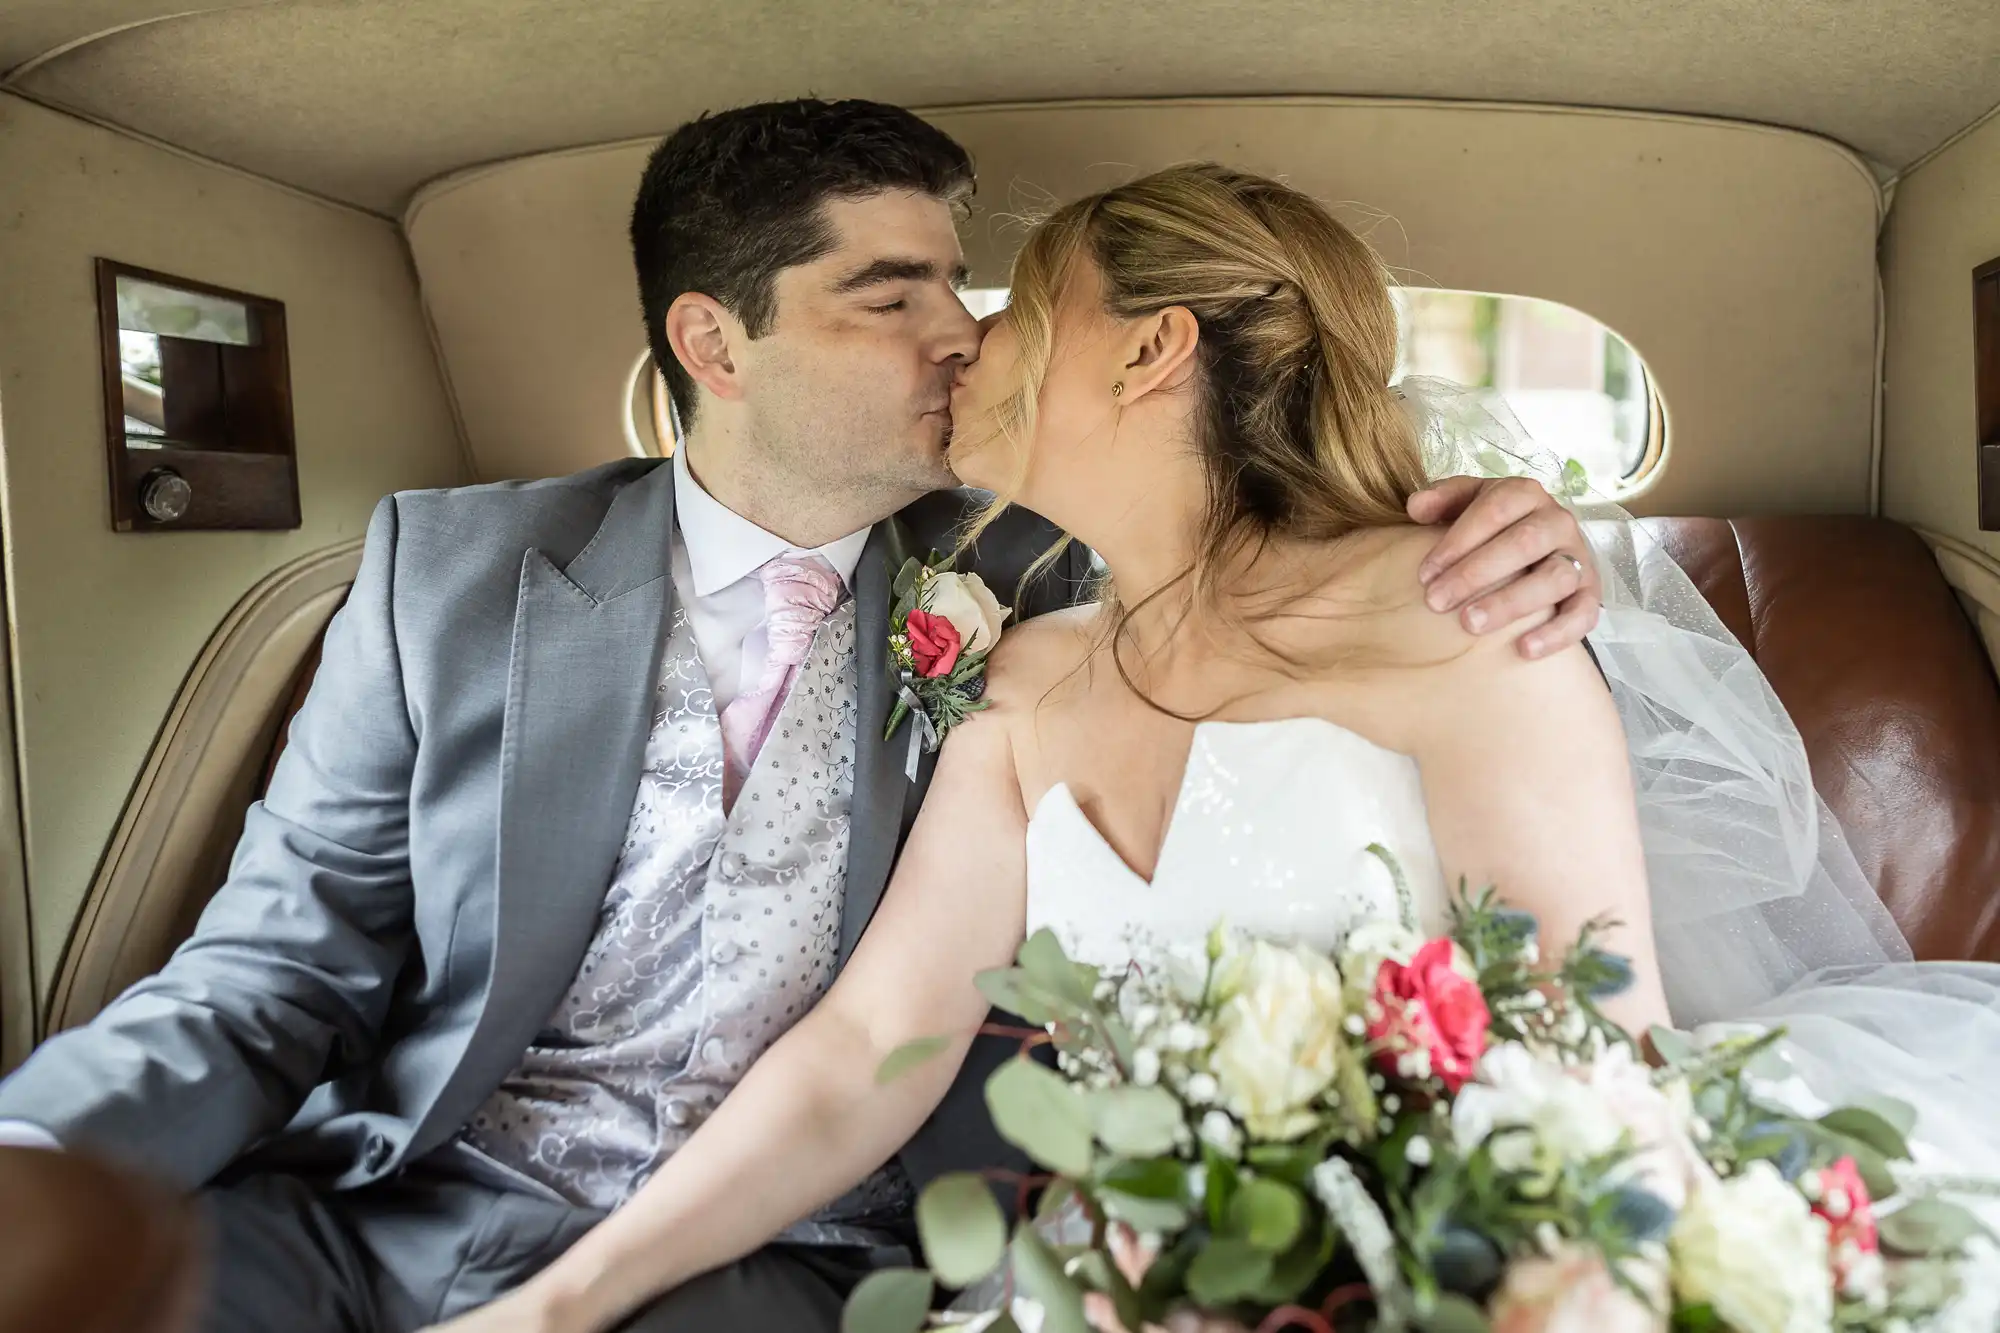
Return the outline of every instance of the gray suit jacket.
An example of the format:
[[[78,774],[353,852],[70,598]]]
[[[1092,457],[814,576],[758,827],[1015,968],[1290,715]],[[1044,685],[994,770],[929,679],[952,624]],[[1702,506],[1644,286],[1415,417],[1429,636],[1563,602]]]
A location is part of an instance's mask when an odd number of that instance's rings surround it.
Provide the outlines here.
[[[0,1089],[0,1117],[30,1120],[79,1145],[195,1186],[237,1163],[308,1170],[341,1188],[363,1185],[446,1143],[514,1066],[573,978],[593,931],[639,779],[648,707],[671,609],[672,467],[635,459],[563,479],[394,495],[377,507],[353,591],[327,631],[322,662],[265,800],[252,807],[227,881],[164,970],[125,993],[88,1026],[51,1038]],[[950,492],[929,497],[873,531],[856,573],[860,715],[842,960],[875,909],[931,768],[905,778],[906,735],[882,741],[893,685],[885,665],[890,581],[903,556],[944,548],[971,499]],[[905,1155],[912,1176],[1006,1160],[975,1092],[1002,1049],[990,1045],[968,1064],[964,1084]],[[987,533],[967,563],[1003,594],[1060,534],[1036,516],[1017,512]],[[1081,551],[1035,589],[1024,615],[1065,602],[1081,583]]]

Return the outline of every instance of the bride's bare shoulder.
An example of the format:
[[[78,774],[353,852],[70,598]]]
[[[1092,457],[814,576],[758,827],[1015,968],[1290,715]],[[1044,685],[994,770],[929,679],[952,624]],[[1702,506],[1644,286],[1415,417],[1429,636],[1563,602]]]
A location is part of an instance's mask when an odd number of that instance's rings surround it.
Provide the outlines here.
[[[1443,535],[1437,528],[1409,526],[1371,530],[1350,538],[1331,554],[1329,574],[1307,604],[1319,614],[1300,617],[1301,623],[1339,658],[1343,649],[1354,649],[1353,661],[1378,660],[1387,666],[1440,668],[1448,673],[1491,670],[1495,665],[1521,661],[1515,641],[1554,614],[1550,610],[1477,635],[1466,629],[1458,613],[1433,611],[1427,603],[1418,569]]]
[[[1047,613],[1006,628],[988,660],[987,689],[997,708],[1018,700],[1033,702],[1085,664],[1097,644],[1101,625],[1099,608],[1091,603]]]

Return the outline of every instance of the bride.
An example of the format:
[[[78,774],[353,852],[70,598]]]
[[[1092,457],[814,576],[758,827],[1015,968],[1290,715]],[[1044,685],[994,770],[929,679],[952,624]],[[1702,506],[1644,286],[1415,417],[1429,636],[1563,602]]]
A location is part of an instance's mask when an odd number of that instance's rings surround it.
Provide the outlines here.
[[[2000,1094],[1975,1052],[2000,1052],[1999,967],[1914,965],[1812,793],[1798,739],[1745,655],[1684,600],[1679,627],[1648,609],[1613,603],[1594,645],[1530,662],[1512,644],[1530,625],[1479,638],[1407,595],[1435,540],[1405,519],[1406,499],[1426,481],[1425,418],[1390,387],[1398,334],[1383,267],[1364,243],[1309,198],[1275,182],[1209,165],[1174,168],[1066,206],[1033,232],[1016,264],[1011,308],[988,322],[980,356],[955,386],[953,465],[967,482],[1038,511],[1099,553],[1108,571],[1100,604],[1014,628],[990,658],[986,709],[953,734],[879,913],[837,983],[634,1198],[506,1304],[563,1333],[610,1328],[647,1298],[749,1252],[889,1159],[940,1101],[987,1010],[973,974],[1009,964],[1026,932],[1052,927],[1075,957],[1116,965],[1142,936],[1192,938],[1216,922],[1333,947],[1356,920],[1394,912],[1393,885],[1366,845],[1386,844],[1408,871],[1427,925],[1441,925],[1447,883],[1494,884],[1554,942],[1609,914],[1636,978],[1611,1015],[1630,1029],[1726,1017],[1790,1023],[1805,1097],[1835,1098],[1872,1082],[1918,1100],[1950,1167],[1972,1170],[1991,1139],[1982,1110]],[[884,1057],[913,1038],[950,1033],[948,1054],[885,1086],[874,1077]],[[1603,552],[1636,587],[1668,587],[1624,527]]]

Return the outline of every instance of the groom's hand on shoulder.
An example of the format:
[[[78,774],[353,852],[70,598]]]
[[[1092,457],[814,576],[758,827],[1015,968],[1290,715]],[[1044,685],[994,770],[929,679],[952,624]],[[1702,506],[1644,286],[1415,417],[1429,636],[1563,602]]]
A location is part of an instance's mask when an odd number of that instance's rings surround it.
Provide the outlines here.
[[[1413,521],[1426,525],[1450,525],[1419,569],[1430,608],[1441,613],[1456,612],[1468,633],[1484,634],[1553,608],[1555,616],[1518,640],[1521,653],[1534,659],[1577,645],[1595,627],[1603,598],[1595,557],[1574,516],[1534,479],[1455,477],[1412,495],[1408,508]]]

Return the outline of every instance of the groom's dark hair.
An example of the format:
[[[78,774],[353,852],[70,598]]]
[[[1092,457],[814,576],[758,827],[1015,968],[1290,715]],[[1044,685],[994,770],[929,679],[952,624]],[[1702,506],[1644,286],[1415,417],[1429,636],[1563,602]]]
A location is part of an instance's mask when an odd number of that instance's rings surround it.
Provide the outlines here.
[[[652,153],[638,191],[629,226],[652,359],[661,368],[684,427],[693,423],[695,386],[666,341],[663,318],[674,301],[687,292],[705,293],[736,315],[753,339],[768,333],[775,317],[774,281],[783,269],[816,261],[832,249],[837,239],[821,208],[825,200],[894,191],[921,192],[961,206],[973,192],[973,170],[969,156],[956,140],[904,109],[865,100],[797,100],[754,105],[702,116],[673,131]]]

